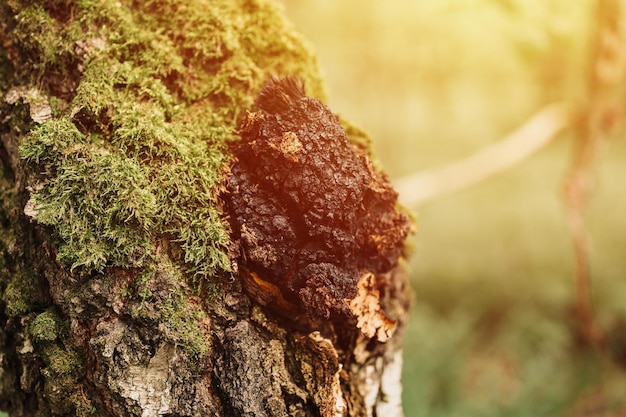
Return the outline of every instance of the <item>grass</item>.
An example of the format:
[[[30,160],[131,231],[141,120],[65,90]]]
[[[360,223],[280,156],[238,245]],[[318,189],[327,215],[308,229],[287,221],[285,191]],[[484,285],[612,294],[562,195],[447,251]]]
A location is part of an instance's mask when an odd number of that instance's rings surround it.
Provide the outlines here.
[[[593,290],[598,319],[609,335],[608,362],[581,344],[575,329],[573,273],[574,261],[563,211],[562,186],[576,136],[570,132],[519,166],[471,188],[431,201],[417,209],[418,233],[414,240],[411,283],[416,295],[406,338],[403,397],[406,416],[616,416],[625,411],[626,375],[622,367],[625,343],[622,336],[626,319],[626,260],[623,256],[626,196],[621,182],[626,174],[626,144],[617,136],[599,166],[595,191],[585,216],[592,241]],[[323,73],[328,82],[330,107],[370,132],[379,160],[392,178],[435,167],[456,160],[505,135],[545,103],[558,98],[580,103],[584,91],[591,2],[578,2],[576,8],[564,0],[491,2],[483,0],[409,1],[302,0],[284,3],[288,14],[316,47]]]

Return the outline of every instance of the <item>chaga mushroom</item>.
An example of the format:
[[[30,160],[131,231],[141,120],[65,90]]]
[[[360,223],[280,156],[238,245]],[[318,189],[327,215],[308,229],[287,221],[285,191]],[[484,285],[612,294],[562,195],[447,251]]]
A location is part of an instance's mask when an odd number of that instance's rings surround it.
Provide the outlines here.
[[[374,169],[367,156],[351,144],[336,115],[317,99],[306,96],[303,83],[295,77],[269,79],[261,90],[256,103],[259,111],[248,114],[238,130],[242,140],[232,145],[234,159],[227,185],[226,201],[235,241],[239,243],[240,252],[237,260],[247,291],[257,302],[289,317],[304,313],[313,321],[324,319],[339,322],[350,322],[359,327],[366,336],[385,341],[393,330],[393,320],[387,317],[378,302],[380,292],[384,291],[385,277],[396,267],[411,226],[409,218],[397,208],[397,196],[386,177]]]

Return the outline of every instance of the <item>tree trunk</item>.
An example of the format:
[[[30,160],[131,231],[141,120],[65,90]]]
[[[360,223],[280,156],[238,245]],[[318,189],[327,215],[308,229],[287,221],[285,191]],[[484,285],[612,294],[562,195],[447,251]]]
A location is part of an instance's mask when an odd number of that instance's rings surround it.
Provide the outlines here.
[[[366,136],[334,115],[320,101],[324,96],[314,57],[272,4],[263,0],[121,0],[0,0],[0,407],[12,416],[399,416],[402,330],[408,307],[406,277],[399,263],[410,224],[386,178],[370,164]]]

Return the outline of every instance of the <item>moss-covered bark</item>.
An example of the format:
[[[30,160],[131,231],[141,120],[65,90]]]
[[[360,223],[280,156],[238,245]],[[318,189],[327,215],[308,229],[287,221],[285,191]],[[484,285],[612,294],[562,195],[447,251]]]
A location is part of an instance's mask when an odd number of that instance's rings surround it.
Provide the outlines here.
[[[247,296],[236,264],[237,256],[220,198],[231,159],[227,144],[238,139],[237,130],[268,75],[297,75],[305,81],[308,96],[325,98],[314,57],[271,2],[262,0],[123,1],[93,0],[0,0],[0,381],[0,409],[9,410],[12,417],[53,415],[102,416],[160,415],[349,416],[402,412],[397,403],[401,331],[407,304],[405,280],[397,267],[385,274],[385,292],[379,296],[399,329],[387,343],[370,340],[353,324],[300,329]],[[353,127],[344,125],[354,143],[363,143],[365,137]]]

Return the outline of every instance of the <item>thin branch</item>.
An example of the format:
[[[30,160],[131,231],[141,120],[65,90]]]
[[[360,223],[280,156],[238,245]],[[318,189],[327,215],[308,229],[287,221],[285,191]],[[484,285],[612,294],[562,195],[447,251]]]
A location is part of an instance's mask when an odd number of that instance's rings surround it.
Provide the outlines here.
[[[584,124],[583,131],[578,140],[571,168],[567,174],[564,185],[564,209],[568,227],[572,240],[575,262],[575,277],[576,309],[580,334],[585,341],[600,351],[605,341],[605,335],[597,323],[593,309],[589,236],[585,225],[584,214],[593,187],[594,171],[607,143],[607,132],[598,128],[598,118],[604,115],[597,113],[597,106],[588,113]]]
[[[514,166],[521,162],[549,143],[560,132],[570,125],[570,110],[564,103],[554,103],[543,108],[535,114],[524,124],[501,140],[462,160],[432,171],[417,173],[397,180],[394,185],[399,194],[402,203],[411,207],[416,207],[439,196],[466,188]]]
[[[594,316],[592,299],[590,255],[589,241],[584,220],[584,211],[593,188],[594,172],[608,142],[609,137],[624,118],[623,98],[626,67],[626,54],[624,50],[626,43],[626,9],[621,0],[597,0],[598,17],[595,41],[592,45],[592,55],[587,105],[571,168],[565,180],[565,210],[569,228],[573,243],[576,262],[575,276],[576,290],[576,305],[579,327],[583,340],[601,353],[607,338]]]

